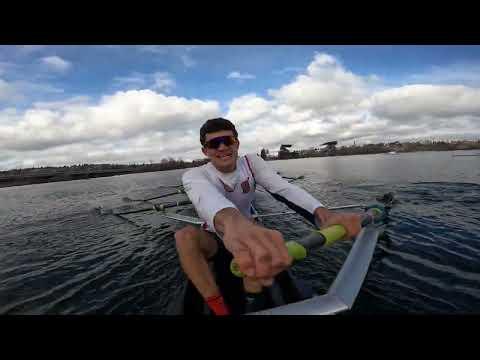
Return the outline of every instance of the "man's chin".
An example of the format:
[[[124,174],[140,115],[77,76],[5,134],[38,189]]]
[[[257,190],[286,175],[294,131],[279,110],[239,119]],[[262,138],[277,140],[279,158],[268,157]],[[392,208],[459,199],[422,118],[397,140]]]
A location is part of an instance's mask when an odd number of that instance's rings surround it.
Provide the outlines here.
[[[227,161],[217,160],[213,162],[213,165],[222,171],[233,171],[235,167],[235,163],[236,163],[233,159],[229,159],[229,161]]]

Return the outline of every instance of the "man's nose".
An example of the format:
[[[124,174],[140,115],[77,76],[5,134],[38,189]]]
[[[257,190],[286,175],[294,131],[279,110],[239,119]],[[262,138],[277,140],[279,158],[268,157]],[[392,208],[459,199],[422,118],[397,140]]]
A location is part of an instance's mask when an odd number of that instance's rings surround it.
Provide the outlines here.
[[[229,148],[222,142],[221,142],[218,148],[218,150],[224,150]]]

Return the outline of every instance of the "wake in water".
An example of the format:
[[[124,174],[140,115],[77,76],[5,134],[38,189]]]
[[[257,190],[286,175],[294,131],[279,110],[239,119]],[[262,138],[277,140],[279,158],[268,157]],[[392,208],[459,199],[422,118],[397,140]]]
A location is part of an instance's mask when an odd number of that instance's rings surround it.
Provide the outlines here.
[[[380,312],[423,313],[480,313],[478,305],[480,298],[480,267],[478,260],[480,253],[480,185],[468,183],[421,182],[417,183],[396,185],[394,189],[401,203],[392,210],[391,222],[387,229],[389,243],[380,242],[378,248],[381,259],[374,264],[364,286],[363,297],[359,297],[355,310],[359,312],[376,313]]]

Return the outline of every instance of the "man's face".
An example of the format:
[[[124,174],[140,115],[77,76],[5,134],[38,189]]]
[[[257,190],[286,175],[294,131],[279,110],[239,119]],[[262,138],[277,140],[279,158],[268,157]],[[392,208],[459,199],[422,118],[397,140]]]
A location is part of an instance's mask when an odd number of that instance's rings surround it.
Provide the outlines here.
[[[239,142],[238,139],[234,139],[233,144],[229,145],[225,144],[225,142],[221,142],[217,148],[212,148],[209,144],[218,145],[218,138],[223,137],[234,137],[233,131],[229,130],[216,131],[218,132],[207,133],[205,139],[205,145],[202,149],[202,151],[210,160],[217,170],[225,173],[234,171],[236,166],[236,162],[238,155]]]

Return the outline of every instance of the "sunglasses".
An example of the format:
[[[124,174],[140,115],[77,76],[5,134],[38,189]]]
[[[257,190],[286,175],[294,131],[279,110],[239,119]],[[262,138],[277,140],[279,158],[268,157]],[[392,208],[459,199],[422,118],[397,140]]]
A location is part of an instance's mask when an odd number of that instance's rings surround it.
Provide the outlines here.
[[[205,147],[211,149],[218,149],[219,147],[222,143],[227,146],[230,146],[236,143],[236,139],[234,136],[222,136],[211,139],[205,143]]]

